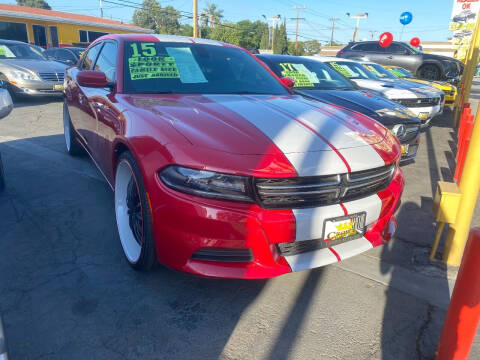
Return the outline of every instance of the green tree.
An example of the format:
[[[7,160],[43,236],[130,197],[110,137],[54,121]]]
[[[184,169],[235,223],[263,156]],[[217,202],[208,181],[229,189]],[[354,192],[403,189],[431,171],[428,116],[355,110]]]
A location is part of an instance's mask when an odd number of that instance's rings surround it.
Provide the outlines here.
[[[262,33],[260,44],[260,49],[269,49],[270,47],[270,43],[268,27],[267,30]]]
[[[319,41],[315,40],[309,40],[304,42],[304,46],[305,54],[308,55],[313,55],[318,53],[321,49],[321,44]]]
[[[249,48],[260,49],[262,34],[266,31],[268,32],[268,26],[266,23],[259,21],[252,22],[249,20],[243,20],[236,23],[236,26],[240,33],[240,46],[245,48]],[[268,34],[267,35],[267,42],[268,40]]]
[[[179,24],[180,12],[171,6],[161,7],[160,3],[156,0],[143,0],[141,9],[136,9],[133,15],[132,21],[135,25],[154,30],[155,33],[170,34],[177,34],[180,30],[180,22]]]
[[[17,4],[17,5],[29,7],[39,8],[44,9],[51,10],[51,8],[48,3],[44,0],[16,0]]]
[[[273,48],[273,53],[276,54],[288,54],[288,40],[286,30],[286,23],[285,21],[279,26],[281,27],[276,26],[275,30]]]
[[[305,49],[305,43],[301,41],[298,41],[297,46],[297,52],[295,52],[295,42],[293,41],[289,41],[288,44],[288,53],[292,55],[302,56],[306,54]]]
[[[211,3],[207,2],[207,6],[205,7],[200,15],[200,18],[202,26],[209,27],[215,27],[219,24],[220,24],[223,17],[223,10],[218,8],[218,5]]]
[[[193,36],[193,27],[190,25],[186,24],[182,24],[179,29],[177,33],[177,35],[188,36]]]
[[[209,38],[215,40],[224,42],[236,45],[240,45],[240,31],[236,28],[236,24],[230,23],[225,23],[222,25],[220,25],[214,28],[209,35]]]

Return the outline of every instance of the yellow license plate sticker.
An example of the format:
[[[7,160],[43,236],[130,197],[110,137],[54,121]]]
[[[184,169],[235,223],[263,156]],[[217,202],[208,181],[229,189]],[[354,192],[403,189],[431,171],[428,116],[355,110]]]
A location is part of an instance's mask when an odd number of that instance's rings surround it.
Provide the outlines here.
[[[63,84],[58,84],[54,85],[54,90],[63,90],[64,88]]]
[[[365,226],[366,212],[339,217],[324,220],[323,239],[327,246],[331,246],[350,240],[362,237],[364,233]]]
[[[418,118],[421,120],[426,120],[428,118],[428,114],[430,113],[424,112],[423,112],[419,114]]]
[[[402,155],[403,155],[408,153],[409,145],[410,144],[404,144],[406,145],[401,145],[401,151]]]

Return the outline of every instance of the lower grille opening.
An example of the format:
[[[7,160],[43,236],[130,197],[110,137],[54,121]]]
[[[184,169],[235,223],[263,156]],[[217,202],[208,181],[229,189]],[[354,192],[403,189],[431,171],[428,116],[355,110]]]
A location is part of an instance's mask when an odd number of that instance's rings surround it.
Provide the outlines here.
[[[219,262],[249,262],[253,261],[253,252],[249,249],[231,249],[217,248],[219,249],[212,248],[198,249],[191,257],[192,260],[210,261]]]

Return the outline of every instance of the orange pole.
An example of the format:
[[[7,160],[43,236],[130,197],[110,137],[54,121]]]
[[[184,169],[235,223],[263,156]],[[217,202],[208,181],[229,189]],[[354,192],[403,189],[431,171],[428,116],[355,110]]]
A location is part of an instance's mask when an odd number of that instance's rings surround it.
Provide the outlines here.
[[[476,332],[480,318],[480,266],[477,265],[480,263],[480,228],[478,227],[471,230],[466,246],[445,321],[437,350],[436,360],[467,360]]]

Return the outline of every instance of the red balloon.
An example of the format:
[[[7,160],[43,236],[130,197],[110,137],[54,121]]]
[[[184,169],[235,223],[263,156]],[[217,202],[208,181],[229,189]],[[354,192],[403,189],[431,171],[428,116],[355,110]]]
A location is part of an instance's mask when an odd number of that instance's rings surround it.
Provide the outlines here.
[[[410,40],[410,44],[415,47],[419,46],[420,44],[420,39],[418,37],[414,37]]]
[[[389,32],[385,32],[381,34],[379,40],[379,45],[382,47],[386,47],[390,46],[393,40],[393,35]]]

